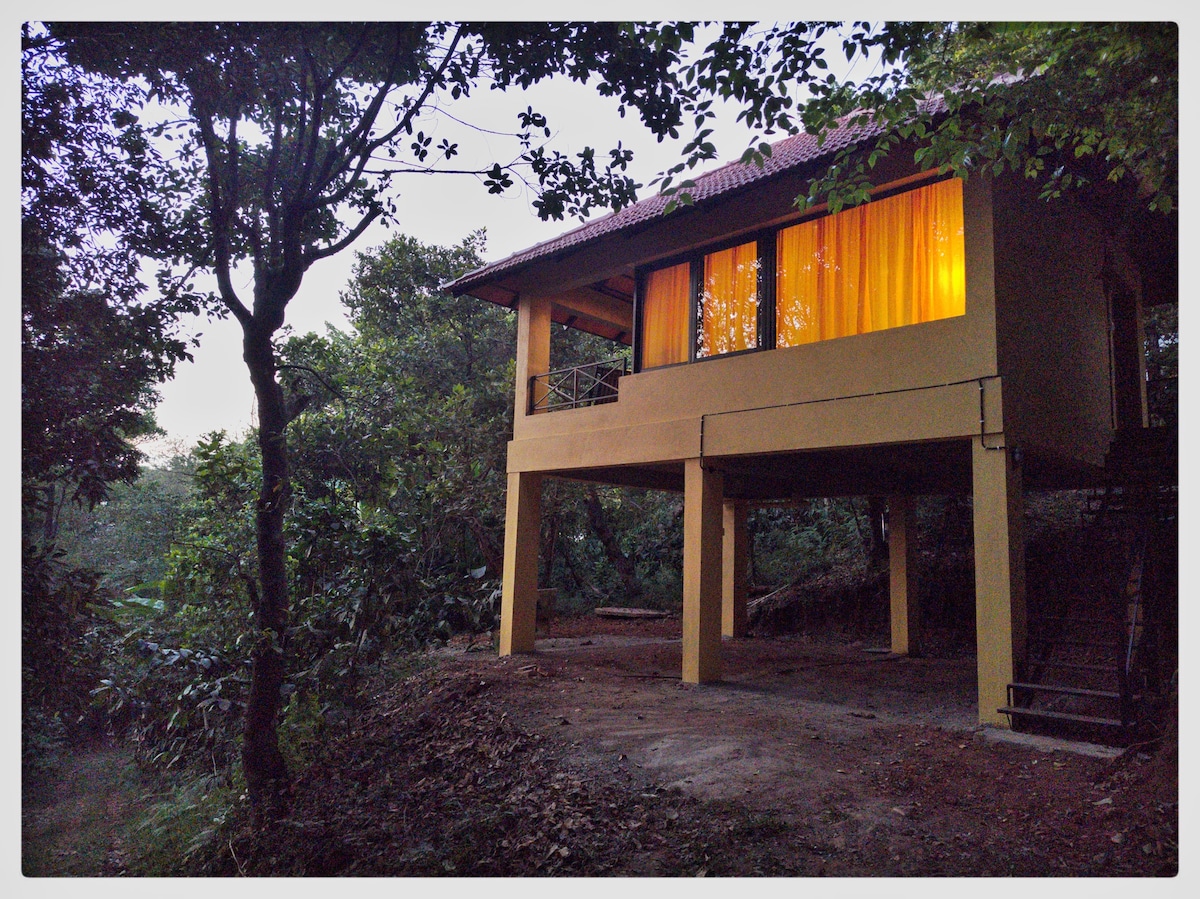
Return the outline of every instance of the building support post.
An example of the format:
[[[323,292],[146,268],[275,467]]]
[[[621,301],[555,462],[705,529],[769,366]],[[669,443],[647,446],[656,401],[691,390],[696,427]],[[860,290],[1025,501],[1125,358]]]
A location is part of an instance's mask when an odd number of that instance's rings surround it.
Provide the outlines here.
[[[1007,684],[1019,680],[1025,667],[1026,636],[1025,576],[1022,481],[1020,467],[1014,462],[1012,448],[1005,448],[1005,434],[987,435],[987,447],[980,438],[973,441],[973,510],[979,715],[980,723],[1009,726],[1009,718],[996,710],[1007,703]]]
[[[722,613],[722,636],[741,638],[745,636],[748,623],[747,603],[748,599],[747,563],[748,555],[747,504],[743,501],[727,500],[723,503]]]
[[[543,477],[540,473],[510,472],[508,476],[502,585],[500,641],[499,652],[501,656],[534,651],[538,589],[538,561],[540,538],[541,489]]]
[[[888,499],[888,541],[890,592],[891,651],[897,655],[921,656],[920,610],[916,579],[916,547],[915,520],[912,496],[893,496]]]
[[[698,458],[685,460],[684,556],[683,561],[683,682],[698,683],[719,680],[721,674],[720,653],[722,590],[721,564],[722,560],[722,498],[723,480],[720,473],[702,468],[702,461]]]
[[[515,401],[515,427],[519,427],[522,418],[530,414],[534,404],[544,398],[545,387],[531,393],[531,378],[548,373],[550,364],[550,343],[551,303],[547,297],[531,295],[518,300]]]

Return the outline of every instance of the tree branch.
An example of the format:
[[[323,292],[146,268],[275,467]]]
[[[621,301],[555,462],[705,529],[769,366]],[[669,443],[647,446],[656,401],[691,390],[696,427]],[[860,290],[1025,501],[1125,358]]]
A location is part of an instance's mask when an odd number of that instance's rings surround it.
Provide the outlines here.
[[[232,213],[236,206],[236,192],[223,190],[220,162],[222,144],[216,134],[212,119],[213,111],[208,108],[202,91],[193,85],[189,88],[194,99],[195,117],[205,150],[209,184],[209,214],[212,220],[214,263],[214,273],[217,279],[220,299],[245,328],[253,323],[253,315],[240,299],[232,283],[231,272],[232,265],[231,226]],[[226,192],[232,194],[230,201],[225,199]],[[231,140],[231,153],[237,153]],[[231,138],[236,134],[231,129]]]
[[[307,366],[296,364],[280,364],[276,366],[277,371],[290,370],[296,370],[304,372],[312,376],[317,380],[332,394],[344,403],[348,403],[346,398],[337,387],[332,384],[319,372]]]
[[[372,222],[382,214],[382,210],[373,209],[368,211],[356,226],[340,240],[322,249],[313,248],[302,253],[306,270],[314,261],[334,255],[352,244],[369,226]]]
[[[359,136],[356,140],[357,147],[352,153],[347,148],[346,163],[332,177],[340,177],[348,170],[350,160],[357,159],[353,174],[348,177],[345,185],[339,190],[314,202],[313,209],[335,205],[345,200],[360,179],[374,152],[391,141],[400,133],[410,127],[413,118],[443,79],[444,74],[462,37],[462,28],[458,27],[448,49],[435,71],[430,74],[420,96],[406,111],[400,122],[392,129],[374,140],[367,141],[368,128],[358,128]],[[370,120],[373,121],[390,87],[381,87],[373,100]],[[395,67],[394,63],[386,83],[390,85]]]
[[[365,110],[361,114],[358,121],[346,136],[328,149],[322,161],[320,174],[310,180],[316,191],[308,191],[299,201],[307,209],[321,208],[320,193],[349,169],[349,163],[362,153],[362,144],[376,120],[385,100],[394,85],[394,77],[399,65],[401,38],[400,26],[396,25],[393,30],[394,44],[387,74]],[[319,136],[319,115],[314,114],[314,133],[312,151],[314,155]],[[309,185],[310,169],[306,163],[304,184]],[[323,96],[324,86],[315,95],[315,104]],[[349,186],[353,186],[357,177],[349,179]]]

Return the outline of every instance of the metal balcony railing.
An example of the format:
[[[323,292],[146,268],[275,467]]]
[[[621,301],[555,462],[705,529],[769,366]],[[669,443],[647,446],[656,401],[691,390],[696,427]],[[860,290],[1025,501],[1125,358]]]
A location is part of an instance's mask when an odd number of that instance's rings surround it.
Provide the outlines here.
[[[530,382],[531,412],[554,411],[596,405],[616,401],[618,397],[618,379],[629,372],[629,360],[624,358],[615,358],[598,362],[557,370],[531,377]]]

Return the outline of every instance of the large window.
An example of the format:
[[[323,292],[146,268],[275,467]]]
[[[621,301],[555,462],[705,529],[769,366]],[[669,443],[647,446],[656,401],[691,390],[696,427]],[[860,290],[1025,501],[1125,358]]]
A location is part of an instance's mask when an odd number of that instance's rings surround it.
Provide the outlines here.
[[[786,347],[962,315],[965,311],[964,245],[961,180],[951,179],[870,203],[836,214],[782,229],[776,235],[776,275],[775,279],[776,347]]]
[[[758,347],[758,283],[759,263],[757,242],[751,242],[706,255],[703,260],[703,276],[698,319],[696,355],[701,358],[752,349]]]
[[[961,180],[949,179],[872,201],[859,207],[762,234],[752,240],[646,273],[641,282],[640,368],[648,368],[761,348],[788,347],[963,315],[965,311],[964,231]]]

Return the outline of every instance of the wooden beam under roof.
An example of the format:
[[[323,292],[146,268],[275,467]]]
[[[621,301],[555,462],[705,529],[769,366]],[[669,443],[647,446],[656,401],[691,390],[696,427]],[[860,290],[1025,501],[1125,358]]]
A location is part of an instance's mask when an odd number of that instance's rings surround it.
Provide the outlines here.
[[[631,302],[620,300],[588,288],[580,288],[553,294],[550,298],[555,311],[565,311],[581,320],[586,319],[610,325],[632,335],[633,330],[632,307]],[[573,327],[580,327],[586,330],[582,324],[572,324]],[[555,321],[560,320],[556,314]]]

